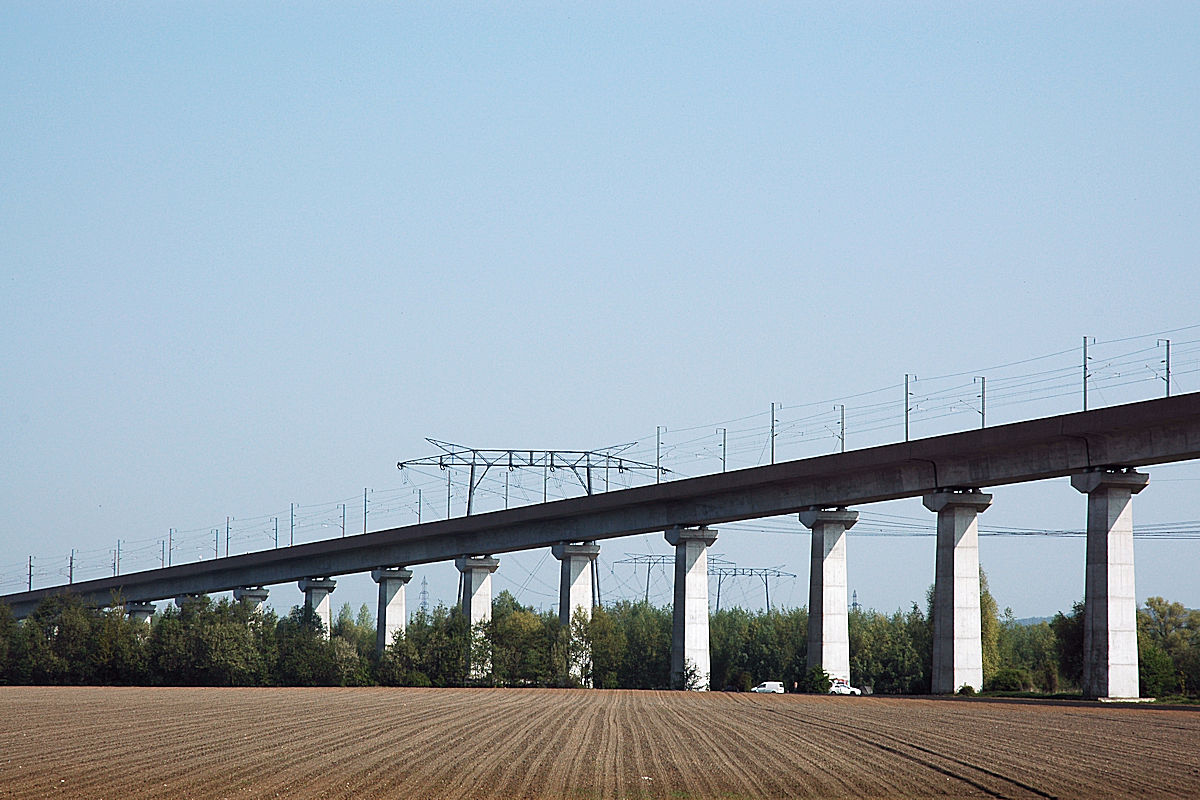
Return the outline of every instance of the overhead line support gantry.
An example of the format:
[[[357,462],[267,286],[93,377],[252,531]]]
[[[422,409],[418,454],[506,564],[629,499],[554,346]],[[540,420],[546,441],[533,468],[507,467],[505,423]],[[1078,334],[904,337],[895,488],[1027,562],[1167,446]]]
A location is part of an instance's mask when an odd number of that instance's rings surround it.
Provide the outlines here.
[[[474,493],[492,467],[505,467],[509,470],[534,468],[552,471],[561,468],[570,469],[588,495],[593,495],[592,472],[602,468],[606,471],[606,488],[609,469],[616,468],[618,472],[650,470],[664,474],[669,473],[668,469],[626,458],[620,454],[634,446],[636,442],[619,445],[595,451],[492,449],[477,449],[428,438],[426,440],[443,452],[436,455],[397,462],[397,467],[401,470],[411,466],[437,466],[441,471],[453,467],[469,467],[469,479],[466,515],[472,515]]]

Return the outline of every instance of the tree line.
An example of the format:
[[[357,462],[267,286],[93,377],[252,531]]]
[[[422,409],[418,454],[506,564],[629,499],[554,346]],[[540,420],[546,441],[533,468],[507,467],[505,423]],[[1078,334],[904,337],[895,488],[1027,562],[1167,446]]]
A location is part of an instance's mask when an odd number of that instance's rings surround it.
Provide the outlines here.
[[[624,600],[575,617],[569,626],[560,625],[557,613],[521,605],[508,591],[494,598],[492,620],[473,629],[460,610],[442,605],[416,613],[380,656],[375,652],[375,622],[366,604],[356,613],[343,605],[327,636],[320,619],[301,606],[282,616],[225,599],[215,602],[205,598],[155,614],[150,625],[130,620],[119,606],[105,610],[90,608],[69,594],[48,598],[21,625],[0,605],[0,684],[92,684],[226,686],[463,686],[470,685],[671,689],[671,608]],[[1019,624],[1008,609],[1001,614],[983,579],[981,597],[985,690],[1055,693],[1078,691],[1083,661],[1083,603],[1036,624]],[[807,669],[807,612],[804,608],[752,611],[733,607],[710,615],[711,689],[743,691],[764,680],[781,680],[789,690],[820,690],[828,685]],[[932,649],[931,594],[924,609],[916,604],[890,614],[851,608],[848,619],[852,683],[875,693],[918,694],[929,692]],[[1200,696],[1200,612],[1152,597],[1138,613],[1141,689],[1145,696]]]

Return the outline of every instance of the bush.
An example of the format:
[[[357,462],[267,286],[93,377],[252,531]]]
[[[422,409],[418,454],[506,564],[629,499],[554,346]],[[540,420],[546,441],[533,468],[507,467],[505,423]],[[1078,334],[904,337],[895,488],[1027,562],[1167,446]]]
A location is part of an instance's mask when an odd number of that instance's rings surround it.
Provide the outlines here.
[[[686,659],[681,673],[675,677],[675,682],[672,688],[688,691],[697,691],[708,688],[703,683],[701,674],[697,665],[692,659]]]
[[[0,602],[0,686],[11,682],[11,654],[15,649],[14,645],[18,632],[18,626],[9,608]]]
[[[1068,682],[1077,686],[1081,684],[1083,667],[1084,623],[1084,602],[1078,602],[1073,605],[1071,615],[1065,615],[1060,612],[1055,615],[1049,624],[1055,635],[1055,646],[1059,664],[1059,675]]]
[[[822,667],[817,666],[807,671],[798,682],[798,691],[802,693],[812,693],[823,694],[828,693],[832,683],[831,678]]]
[[[1033,690],[1033,682],[1031,674],[1025,669],[1014,667],[1006,667],[1000,669],[986,681],[984,688],[990,691],[1012,691],[1016,692]]]
[[[1150,642],[1145,642],[1140,645],[1139,670],[1140,694],[1147,697],[1159,697],[1178,693],[1178,680],[1172,659],[1163,649]]]

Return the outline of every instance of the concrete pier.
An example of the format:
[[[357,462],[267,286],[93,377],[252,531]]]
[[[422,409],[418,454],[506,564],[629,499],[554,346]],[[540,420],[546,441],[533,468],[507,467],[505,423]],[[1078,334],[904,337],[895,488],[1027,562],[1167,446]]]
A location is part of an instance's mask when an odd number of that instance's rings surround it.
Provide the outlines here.
[[[696,528],[675,527],[664,532],[667,542],[675,547],[671,676],[673,685],[679,688],[693,688],[699,690],[708,690],[710,681],[709,614],[707,550],[717,539],[717,531],[706,527]],[[694,679],[692,687],[684,686],[689,668]]]
[[[561,562],[560,581],[560,624],[569,625],[576,609],[581,608],[589,619],[594,605],[593,589],[591,579],[591,566],[597,557],[601,548],[593,542],[580,544],[563,543],[552,545],[552,555]]]
[[[251,611],[260,612],[262,606],[268,598],[269,594],[269,589],[262,587],[245,587],[234,589],[232,594],[235,601],[239,602],[248,607]]]
[[[577,637],[570,627],[576,611],[580,609],[589,620],[596,600],[592,580],[592,567],[601,547],[594,542],[575,544],[563,542],[552,546],[552,554],[561,562],[560,577],[560,625],[568,627],[570,669],[573,679],[586,688],[591,688],[592,660],[589,643],[585,640]]]
[[[405,586],[411,579],[413,575],[411,570],[403,568],[378,568],[371,571],[371,577],[378,585],[378,590],[376,651],[381,654],[392,641],[397,632],[406,630],[406,593]]]
[[[491,672],[491,655],[479,627],[490,621],[492,616],[491,575],[498,567],[498,559],[488,556],[456,557],[455,564],[460,572],[460,607],[469,620],[471,631],[471,648],[468,660],[468,677],[474,681],[483,678]]]
[[[301,579],[298,583],[299,588],[305,595],[305,607],[310,610],[323,625],[325,638],[329,638],[332,626],[331,595],[336,586],[336,581],[328,578],[319,577]]]
[[[154,603],[150,602],[130,601],[125,603],[125,610],[131,621],[135,624],[141,624],[148,625],[152,616],[156,612],[156,607]]]
[[[923,496],[924,507],[937,514],[935,581],[932,617],[933,635],[932,692],[936,694],[953,694],[965,685],[980,691],[983,687],[982,639],[977,516],[991,505],[992,495],[973,489],[941,490]]]
[[[1085,593],[1083,692],[1087,698],[1134,699],[1140,695],[1136,619],[1137,603],[1135,590],[1132,509],[1132,496],[1146,487],[1150,476],[1131,469],[1105,469],[1071,476],[1071,486],[1088,496]]]
[[[812,509],[801,512],[799,516],[801,523],[812,530],[810,566],[807,661],[807,668],[821,667],[832,678],[850,679],[850,668],[847,597],[847,577],[845,532],[857,522],[858,512],[835,509]]]
[[[492,609],[491,586],[491,575],[498,569],[499,560],[488,556],[457,557],[455,565],[461,574],[460,607],[469,620],[472,627],[490,621]]]

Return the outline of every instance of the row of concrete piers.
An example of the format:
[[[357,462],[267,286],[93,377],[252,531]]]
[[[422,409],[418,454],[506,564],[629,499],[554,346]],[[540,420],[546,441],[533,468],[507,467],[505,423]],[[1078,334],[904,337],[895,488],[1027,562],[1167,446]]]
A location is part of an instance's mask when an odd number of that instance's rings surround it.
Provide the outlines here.
[[[1137,699],[1139,691],[1133,544],[1132,497],[1148,485],[1149,476],[1131,469],[1102,469],[1072,476],[1072,487],[1087,495],[1083,693],[1089,698]],[[932,691],[936,694],[952,693],[965,686],[981,689],[983,674],[977,517],[992,503],[992,496],[977,489],[946,489],[923,496],[924,507],[937,514],[935,575],[933,605]],[[857,520],[857,512],[839,509],[811,509],[800,514],[800,521],[812,530],[809,607],[808,667],[823,667],[831,677],[850,679],[849,658],[845,533]]]
[[[1139,694],[1131,499],[1147,485],[1149,476],[1131,469],[1109,468],[1073,475],[1072,486],[1088,496],[1085,589],[1084,695],[1090,698],[1135,699]],[[965,686],[982,689],[983,677],[977,516],[990,506],[993,496],[974,488],[946,488],[923,496],[924,506],[938,516],[933,610],[932,692],[953,693]],[[811,530],[808,641],[808,668],[821,667],[833,678],[851,680],[848,626],[846,532],[857,522],[858,512],[839,507],[814,507],[799,513],[801,523]],[[672,677],[676,685],[706,689],[710,671],[707,549],[716,541],[718,531],[705,527],[673,527],[665,532],[666,541],[675,548],[673,610]],[[560,621],[567,626],[579,610],[587,617],[598,600],[593,568],[600,547],[594,542],[562,542],[551,549],[561,563]],[[459,606],[474,626],[491,620],[491,576],[500,566],[497,558],[482,554],[461,556],[455,562],[460,574]],[[405,567],[380,567],[371,573],[378,586],[377,647],[381,652],[406,625],[405,586],[414,574]],[[298,582],[306,603],[329,630],[332,622],[330,596],[337,582],[319,575]],[[247,587],[233,591],[236,600],[257,607],[269,596],[266,587]],[[153,603],[129,602],[124,607],[134,620],[147,620],[154,611]],[[182,608],[188,598],[176,598]]]

